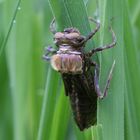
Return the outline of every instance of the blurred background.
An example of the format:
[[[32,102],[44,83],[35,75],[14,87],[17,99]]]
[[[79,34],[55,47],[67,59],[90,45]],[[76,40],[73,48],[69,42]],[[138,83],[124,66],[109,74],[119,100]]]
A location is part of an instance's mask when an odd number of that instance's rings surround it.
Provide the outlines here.
[[[140,0],[123,0],[121,1],[115,0],[34,0],[0,0],[0,140],[113,140],[140,140],[140,104],[139,100],[140,94],[140,38]],[[98,102],[97,119],[98,117],[97,125],[82,132],[79,131],[73,119],[72,112],[70,106],[69,99],[65,95],[63,84],[59,73],[55,72],[50,66],[50,64],[42,59],[42,55],[44,54],[44,47],[50,45],[54,47],[53,40],[53,36],[49,28],[51,21],[55,17],[58,31],[63,31],[64,28],[69,27],[77,27],[83,35],[87,35],[96,26],[88,21],[88,16],[90,16],[101,21],[101,31],[87,44],[85,52],[94,47],[102,46],[104,44],[111,42],[111,36],[107,28],[111,25],[117,37],[117,46],[114,48],[100,53],[93,57],[100,65],[100,85],[102,90],[103,90],[108,73],[114,59],[116,64],[108,95],[104,100]]]

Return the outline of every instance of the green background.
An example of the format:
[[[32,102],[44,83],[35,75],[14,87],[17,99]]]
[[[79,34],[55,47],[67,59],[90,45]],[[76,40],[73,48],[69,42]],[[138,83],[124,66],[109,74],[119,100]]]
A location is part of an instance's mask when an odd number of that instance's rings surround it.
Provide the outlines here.
[[[0,140],[140,140],[140,104],[139,100],[140,86],[140,30],[140,0],[54,0],[0,0]],[[52,20],[55,16],[58,31],[62,31],[65,27],[77,27],[83,35],[87,35],[96,26],[88,21],[89,16],[100,19],[101,25],[101,29],[93,39],[87,43],[86,50],[87,51],[94,47],[102,46],[111,42],[111,35],[108,30],[108,26],[111,25],[117,37],[117,44],[115,48],[104,51],[93,57],[100,65],[100,86],[103,91],[109,70],[115,59],[116,63],[108,95],[104,100],[99,100],[98,102],[97,125],[88,129],[83,132],[80,132],[73,119],[70,107],[69,99],[65,96],[63,84],[59,73],[55,72],[51,67],[49,63],[44,61],[41,56],[44,54],[44,46],[53,45],[53,36],[50,31],[49,27]]]

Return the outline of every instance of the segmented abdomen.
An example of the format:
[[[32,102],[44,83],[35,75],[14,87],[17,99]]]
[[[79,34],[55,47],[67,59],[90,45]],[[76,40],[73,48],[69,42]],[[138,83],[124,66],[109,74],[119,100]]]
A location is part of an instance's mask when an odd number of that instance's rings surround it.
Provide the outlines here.
[[[71,104],[72,110],[73,110],[74,118],[77,124],[81,131],[86,128],[87,128],[96,123],[96,119],[97,103],[97,96],[94,90],[93,75],[93,74],[89,72],[87,73],[74,75],[68,74],[62,74],[66,92],[66,94],[69,96]]]

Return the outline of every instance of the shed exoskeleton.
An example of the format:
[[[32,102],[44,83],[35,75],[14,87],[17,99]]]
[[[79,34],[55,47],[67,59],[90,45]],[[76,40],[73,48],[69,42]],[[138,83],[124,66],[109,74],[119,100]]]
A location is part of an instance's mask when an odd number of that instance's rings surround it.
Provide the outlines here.
[[[87,128],[96,123],[97,99],[98,98],[102,99],[107,95],[107,91],[109,87],[112,75],[113,70],[115,65],[115,60],[113,63],[109,73],[107,81],[105,87],[104,92],[102,93],[99,87],[99,66],[96,62],[91,60],[91,56],[100,51],[114,47],[116,44],[116,37],[111,27],[110,30],[112,34],[112,43],[109,44],[102,47],[92,49],[87,53],[85,53],[84,48],[86,44],[87,41],[92,38],[99,29],[100,27],[100,23],[94,19],[90,18],[90,20],[96,24],[96,28],[90,33],[86,36],[81,35],[79,30],[75,28],[69,28],[63,29],[65,30],[61,32],[57,32],[54,25],[54,19],[52,22],[50,28],[52,32],[54,35],[54,42],[57,47],[57,50],[51,47],[50,46],[46,48],[46,54],[42,57],[46,60],[50,60],[53,69],[61,73],[65,88],[66,95],[69,96],[73,112],[74,118],[78,126],[81,131]],[[51,54],[52,56],[49,55]]]

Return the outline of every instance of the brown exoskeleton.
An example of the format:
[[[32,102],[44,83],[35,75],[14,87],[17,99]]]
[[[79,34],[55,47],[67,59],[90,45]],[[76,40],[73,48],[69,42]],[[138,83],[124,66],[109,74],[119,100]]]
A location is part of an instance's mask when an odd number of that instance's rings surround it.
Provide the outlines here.
[[[81,35],[78,29],[74,28],[67,28],[63,30],[65,31],[59,32],[56,31],[54,25],[54,19],[51,25],[51,30],[54,35],[54,41],[55,45],[59,48],[56,50],[51,47],[46,48],[47,52],[43,57],[46,60],[50,60],[51,62],[52,67],[57,71],[61,73],[63,80],[65,88],[66,95],[69,96],[74,116],[74,118],[78,126],[81,131],[87,128],[96,123],[97,100],[97,97],[101,99],[105,97],[110,84],[110,82],[112,75],[113,70],[115,65],[115,60],[111,68],[107,81],[103,94],[102,94],[100,89],[99,86],[99,68],[98,64],[94,61],[90,60],[91,56],[100,51],[114,47],[116,44],[116,37],[111,27],[110,30],[112,34],[112,43],[108,45],[101,47],[93,49],[87,53],[85,53],[84,48],[87,41],[92,38],[99,29],[100,27],[100,23],[91,18],[89,19],[93,22],[96,23],[96,28],[87,36],[86,37]],[[94,69],[94,71],[91,71],[92,66]],[[51,58],[48,54],[52,54]]]

